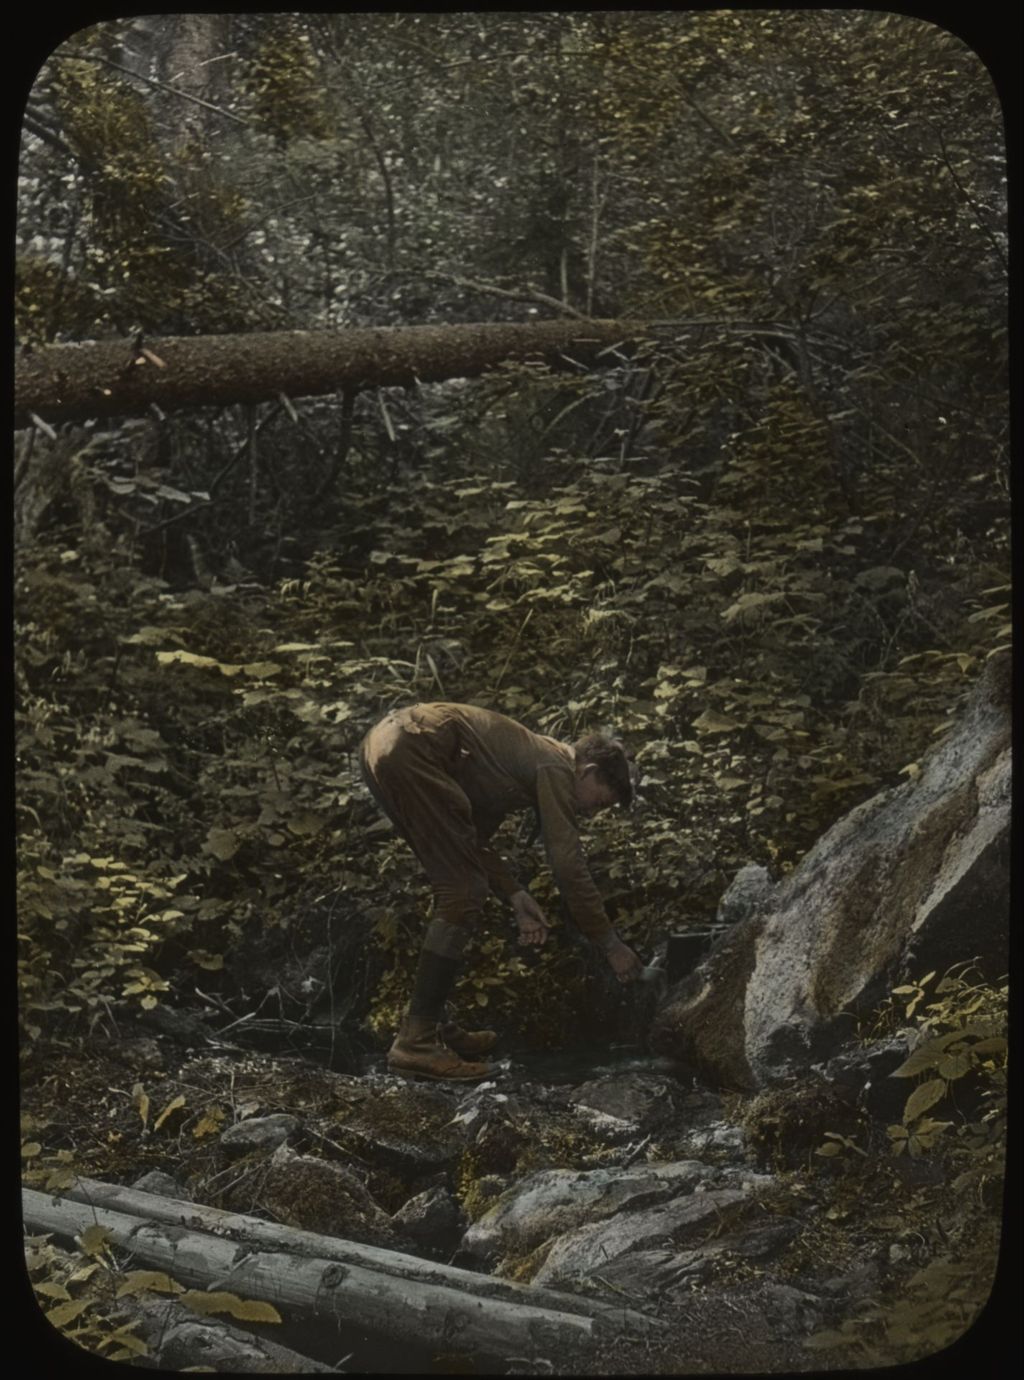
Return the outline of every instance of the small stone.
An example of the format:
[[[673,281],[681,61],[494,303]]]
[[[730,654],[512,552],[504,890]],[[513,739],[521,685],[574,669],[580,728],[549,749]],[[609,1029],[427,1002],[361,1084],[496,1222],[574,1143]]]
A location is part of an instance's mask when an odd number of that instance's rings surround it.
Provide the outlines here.
[[[408,1200],[391,1218],[393,1225],[421,1247],[439,1249],[450,1248],[466,1226],[465,1214],[447,1190],[440,1186],[434,1186]]]
[[[227,1129],[220,1137],[220,1145],[230,1155],[239,1156],[261,1150],[274,1150],[299,1129],[301,1124],[297,1118],[286,1114],[274,1114],[265,1117],[251,1118]]]
[[[131,1185],[132,1189],[175,1199],[187,1199],[191,1196],[173,1177],[159,1170],[152,1170],[143,1175]]]

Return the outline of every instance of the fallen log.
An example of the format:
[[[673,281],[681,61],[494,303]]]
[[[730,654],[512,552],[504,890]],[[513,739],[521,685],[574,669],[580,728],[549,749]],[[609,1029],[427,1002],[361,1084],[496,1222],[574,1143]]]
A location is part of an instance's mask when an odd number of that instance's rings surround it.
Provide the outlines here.
[[[302,1355],[290,1348],[219,1319],[198,1316],[176,1300],[139,1297],[120,1300],[118,1311],[139,1323],[136,1334],[148,1344],[149,1359],[157,1361],[160,1369],[179,1370],[197,1366],[236,1373],[304,1374],[319,1373],[338,1374],[334,1367]]]
[[[52,345],[18,356],[15,385],[15,426],[26,426],[39,415],[48,423],[140,413],[155,403],[163,412],[183,407],[258,403],[284,396],[295,399],[382,386],[406,385],[478,376],[505,363],[539,361],[554,369],[575,369],[615,361],[610,349],[643,332],[639,323],[608,320],[505,322],[155,338],[146,342],[123,339]]]
[[[321,1256],[288,1253],[287,1248],[263,1249],[209,1232],[117,1212],[103,1207],[24,1189],[23,1216],[27,1228],[71,1239],[97,1224],[107,1232],[111,1244],[129,1250],[137,1263],[165,1271],[178,1281],[194,1287],[212,1287],[274,1304],[286,1315],[297,1313],[424,1347],[462,1350],[496,1358],[521,1353],[524,1346],[564,1351],[588,1347],[606,1335],[607,1322],[591,1316],[467,1292],[462,1288],[412,1279]],[[201,1220],[202,1209],[179,1203],[174,1206]]]
[[[67,1199],[177,1227],[183,1227],[230,1238],[240,1244],[252,1245],[359,1266],[404,1281],[448,1287],[491,1300],[589,1316],[608,1331],[619,1333],[626,1331],[648,1332],[660,1328],[659,1321],[637,1311],[615,1307],[601,1301],[531,1285],[493,1278],[473,1271],[426,1260],[410,1254],[268,1222],[250,1216],[81,1177],[61,1193]]]

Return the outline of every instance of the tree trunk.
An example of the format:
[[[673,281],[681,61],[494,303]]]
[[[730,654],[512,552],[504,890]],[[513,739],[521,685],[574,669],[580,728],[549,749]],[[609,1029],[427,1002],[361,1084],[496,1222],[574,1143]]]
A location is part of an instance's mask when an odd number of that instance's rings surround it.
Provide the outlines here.
[[[466,1289],[482,1297],[567,1311],[606,1320],[618,1330],[627,1325],[643,1330],[652,1320],[641,1314],[582,1297],[490,1277],[469,1270],[443,1265],[406,1253],[267,1222],[256,1218],[126,1187],[80,1177],[62,1195],[70,1200],[176,1226],[191,1226],[250,1243],[357,1265],[402,1279]]]
[[[71,1237],[97,1223],[107,1231],[113,1244],[129,1247],[138,1264],[164,1270],[186,1286],[223,1288],[243,1297],[267,1300],[288,1313],[309,1315],[421,1346],[449,1345],[456,1335],[461,1349],[494,1357],[520,1353],[524,1347],[576,1348],[590,1345],[603,1336],[639,1326],[648,1331],[658,1325],[640,1314],[601,1307],[595,1317],[576,1297],[493,1280],[412,1257],[300,1231],[240,1215],[85,1180],[70,1190],[81,1202],[24,1189],[24,1222],[29,1229]],[[133,1215],[98,1205],[104,1199],[138,1204]],[[230,1228],[233,1236],[212,1235]]]
[[[179,407],[261,402],[284,394],[292,398],[330,394],[345,389],[433,382],[459,377],[475,377],[506,362],[539,361],[554,369],[592,365],[609,346],[637,338],[644,330],[638,322],[602,321],[467,324],[355,329],[338,332],[283,332],[110,341],[50,346],[19,358],[16,367],[15,426],[26,426],[35,412],[48,423],[138,413],[154,403],[165,411]]]
[[[338,1374],[333,1367],[302,1355],[290,1348],[219,1319],[199,1316],[174,1298],[149,1296],[126,1297],[117,1303],[120,1314],[139,1323],[135,1333],[147,1343],[150,1358],[158,1363],[160,1369],[180,1371],[197,1365],[231,1373],[307,1374],[316,1373]]]

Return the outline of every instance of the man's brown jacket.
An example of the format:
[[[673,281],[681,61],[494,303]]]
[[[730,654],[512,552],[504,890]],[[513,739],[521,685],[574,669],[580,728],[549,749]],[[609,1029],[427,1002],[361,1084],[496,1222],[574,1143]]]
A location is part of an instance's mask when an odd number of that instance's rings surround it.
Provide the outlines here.
[[[425,763],[436,769],[438,805],[453,780],[469,801],[477,837],[476,853],[492,890],[504,900],[523,888],[489,840],[507,813],[529,807],[536,808],[547,858],[558,887],[579,930],[600,946],[614,935],[599,893],[590,875],[579,839],[574,787],[575,767],[572,748],[548,736],[535,734],[503,714],[474,706],[443,702],[416,705],[390,714],[368,734],[363,746],[363,764],[371,787],[389,782],[392,797],[402,788],[401,756],[411,750],[417,759],[418,790],[426,802],[430,794],[430,776],[423,771]],[[412,833],[413,812],[402,810],[399,822],[419,856],[423,855]],[[415,811],[416,823],[437,831],[446,827],[440,812],[425,821],[422,809]]]

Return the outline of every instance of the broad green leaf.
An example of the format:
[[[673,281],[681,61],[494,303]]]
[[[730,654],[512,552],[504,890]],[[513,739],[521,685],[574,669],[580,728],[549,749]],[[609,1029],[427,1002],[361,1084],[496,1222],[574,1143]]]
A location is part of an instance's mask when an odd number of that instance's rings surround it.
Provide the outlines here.
[[[942,1078],[936,1078],[924,1083],[913,1092],[908,1099],[904,1109],[903,1117],[904,1123],[908,1124],[941,1099],[946,1094],[946,1081]]]
[[[226,829],[214,826],[208,832],[206,840],[203,846],[204,851],[211,853],[221,861],[228,861],[235,856],[241,844],[240,840],[235,830],[230,828]]]

